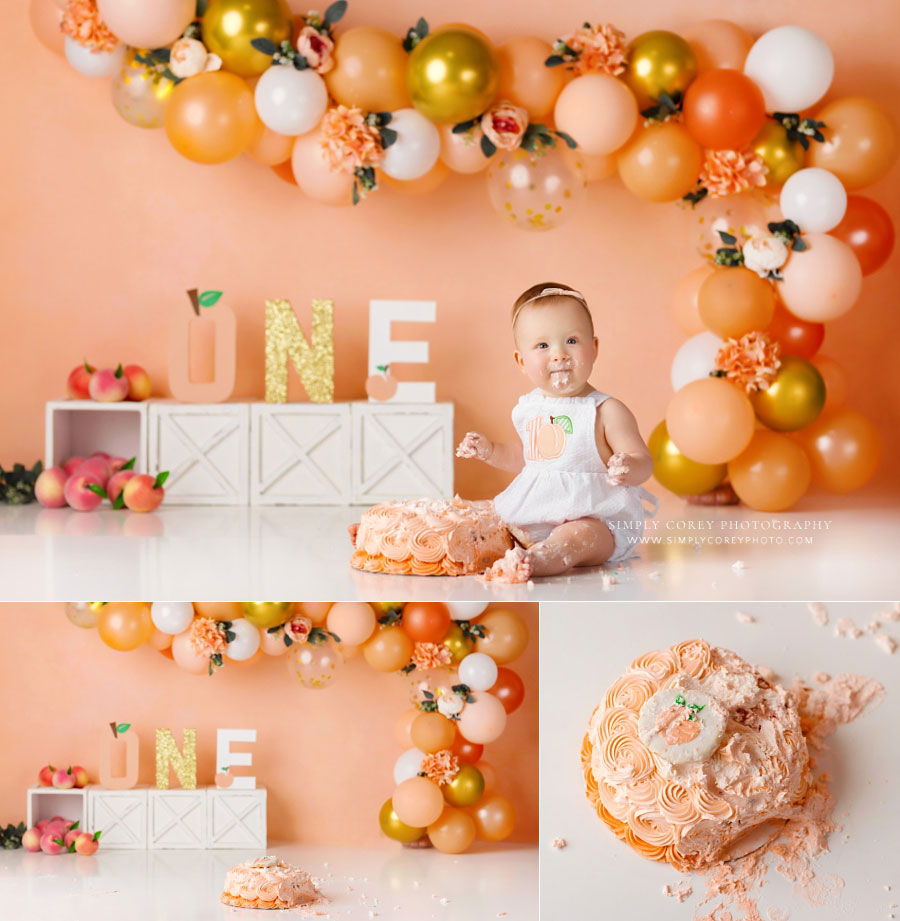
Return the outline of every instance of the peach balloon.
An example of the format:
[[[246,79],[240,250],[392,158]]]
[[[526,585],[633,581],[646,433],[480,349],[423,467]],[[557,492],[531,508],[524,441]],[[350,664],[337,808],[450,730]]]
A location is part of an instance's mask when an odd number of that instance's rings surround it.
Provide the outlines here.
[[[826,233],[807,233],[802,236],[808,246],[808,250],[792,252],[782,271],[783,278],[778,288],[781,299],[789,311],[801,319],[812,322],[823,322],[835,319],[850,310],[860,294],[863,276],[859,262],[852,250],[847,244]]]
[[[440,136],[441,147],[439,156],[441,161],[453,172],[468,174],[476,173],[486,168],[490,160],[481,150],[480,141],[482,134],[480,127],[476,126],[466,133],[453,134],[453,124],[442,123],[437,125]]]
[[[473,621],[484,628],[486,636],[477,638],[474,651],[489,655],[499,665],[507,664],[520,656],[527,646],[529,638],[528,628],[521,616],[513,611],[502,609],[490,610]]]
[[[509,39],[497,47],[500,81],[497,98],[501,100],[507,100],[523,108],[528,112],[531,121],[539,121],[546,118],[552,111],[565,82],[564,67],[546,67],[544,61],[553,54],[552,46],[541,38],[530,36],[521,36]]]
[[[486,796],[494,792],[498,781],[497,771],[491,763],[481,760],[474,765],[481,774],[484,780],[484,788],[483,795]]]
[[[617,162],[614,155],[588,155],[577,149],[571,149],[566,146],[562,146],[561,151],[564,160],[572,171],[582,173],[587,182],[597,182],[615,175],[617,168]]]
[[[675,287],[672,306],[675,319],[682,330],[690,337],[705,331],[706,327],[699,314],[698,301],[698,294],[703,282],[715,271],[711,265],[703,265],[694,269],[680,280]]]
[[[460,734],[470,742],[483,745],[495,741],[505,729],[507,714],[500,701],[488,692],[476,692],[474,702],[467,703],[461,714],[457,723]]]
[[[395,671],[403,667],[408,663],[413,647],[412,641],[400,627],[395,626],[377,629],[372,637],[363,645],[363,654],[370,665],[377,670],[387,672]],[[408,824],[421,825],[428,824],[427,822],[408,822]]]
[[[340,602],[333,605],[327,615],[327,626],[329,630],[340,638],[340,642],[353,646],[359,645],[369,639],[377,625],[375,613],[370,605],[362,602]]]
[[[194,651],[191,645],[189,632],[174,635],[171,647],[172,657],[176,664],[187,672],[197,675],[209,675],[209,658]]]
[[[244,616],[240,602],[194,602],[193,605],[195,611],[198,616],[210,618],[218,620],[233,620]]]
[[[811,143],[806,165],[825,169],[837,176],[849,192],[871,184],[882,178],[893,166],[900,148],[900,133],[892,115],[881,103],[866,97],[849,97],[831,102],[816,113],[816,119],[825,122],[826,127],[822,129],[825,139],[824,143]]]
[[[439,187],[450,175],[450,168],[438,158],[433,167],[424,175],[412,180],[402,180],[396,179],[378,170],[376,176],[378,184],[388,187],[394,191],[407,196],[419,196],[429,194]]]
[[[680,123],[665,122],[640,129],[618,156],[618,171],[623,183],[635,195],[646,200],[658,202],[674,201],[681,198],[695,186],[703,158],[701,148]]]
[[[393,111],[411,106],[405,80],[407,57],[400,38],[385,29],[369,26],[359,26],[346,31],[337,37],[333,54],[334,66],[324,77],[329,92],[339,104],[358,107],[371,112]]]
[[[285,645],[283,632],[270,633],[265,629],[261,629],[260,634],[261,638],[260,643],[260,649],[263,654],[271,656],[278,656],[282,655],[288,651],[288,647]]]
[[[166,46],[178,39],[195,16],[196,4],[195,0],[122,0],[97,0],[97,8],[100,16],[112,32],[123,42],[133,47],[154,49]]]
[[[494,794],[490,796],[486,796],[469,812],[475,821],[477,837],[481,840],[487,842],[496,842],[506,838],[514,831],[516,816],[514,806],[508,798],[499,794]]]
[[[413,747],[411,736],[411,728],[412,724],[422,711],[418,709],[411,709],[406,711],[395,721],[394,728],[394,737],[397,742],[405,748]]]
[[[588,154],[609,154],[619,149],[628,141],[638,121],[638,105],[633,93],[622,81],[605,74],[590,74],[577,77],[565,86],[557,99],[554,111],[554,119],[557,129],[571,136],[577,143],[579,149]]]
[[[415,776],[404,781],[395,788],[392,798],[393,809],[399,819],[406,824],[415,827],[423,827],[434,823],[441,815],[445,806],[445,801],[438,785],[424,777]]]
[[[691,45],[697,60],[698,72],[722,68],[742,71],[746,57],[754,41],[753,37],[744,29],[735,23],[727,20],[714,19],[696,23],[680,30],[680,35]]]
[[[173,636],[162,632],[154,627],[152,634],[147,641],[147,645],[156,650],[161,652],[169,648],[172,643]]]
[[[732,487],[743,503],[759,511],[776,512],[791,508],[807,491],[811,476],[810,463],[802,447],[786,435],[761,429],[755,432],[750,444],[742,453],[728,464],[728,474]]]
[[[142,603],[111,602],[103,606],[97,614],[97,629],[101,639],[105,644],[118,651],[129,651],[137,648],[147,642],[153,634],[154,627],[151,619],[149,605]]]
[[[259,121],[256,137],[246,151],[247,156],[259,163],[268,166],[273,166],[284,163],[290,159],[294,141],[293,137],[285,136],[273,131]]]
[[[743,391],[725,379],[711,377],[690,382],[674,394],[669,404],[665,420],[669,436],[680,452],[692,460],[705,464],[718,464],[730,461],[746,449],[752,438],[755,426],[755,415],[749,399]]]
[[[435,848],[443,853],[456,854],[464,852],[474,842],[476,835],[476,824],[472,816],[460,809],[447,805],[437,820],[428,826],[427,830],[428,836]]]
[[[299,615],[308,617],[315,624],[320,624],[324,623],[327,615],[333,603],[331,602],[298,602],[294,604],[294,611]]]
[[[842,409],[820,416],[813,425],[796,433],[811,462],[814,482],[831,492],[846,493],[859,488],[871,479],[880,464],[882,453],[882,441],[878,431],[868,418],[853,410]]]
[[[336,206],[352,206],[352,188],[355,180],[352,174],[331,170],[320,143],[320,135],[317,129],[307,134],[297,137],[294,144],[291,161],[294,176],[298,186],[308,197],[321,203]]]
[[[30,0],[28,12],[31,26],[37,38],[46,48],[55,53],[62,55],[64,50],[64,35],[61,30],[62,10],[51,0]]]
[[[697,302],[699,316],[707,328],[723,339],[738,338],[752,331],[765,329],[773,319],[775,308],[775,300],[771,283],[745,267],[717,267],[702,283],[698,291]]]
[[[195,162],[206,164],[215,164],[228,161],[246,150],[252,142],[257,121],[252,94],[246,82],[237,75],[222,71],[198,74],[181,82],[173,90],[165,110],[165,129],[170,142],[181,155]]]
[[[826,413],[841,408],[846,401],[848,393],[848,382],[846,373],[837,361],[827,355],[817,354],[809,359],[821,375],[825,384],[826,398],[822,412]]]
[[[410,729],[410,735],[412,746],[426,753],[434,753],[444,749],[449,749],[456,735],[456,727],[453,722],[440,714],[435,712],[421,712],[412,723]]]

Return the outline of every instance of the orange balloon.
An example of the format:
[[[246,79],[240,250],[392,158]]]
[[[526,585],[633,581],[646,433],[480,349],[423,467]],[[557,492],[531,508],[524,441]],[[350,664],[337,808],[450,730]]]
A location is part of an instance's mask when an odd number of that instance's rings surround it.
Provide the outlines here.
[[[396,787],[392,796],[393,809],[399,819],[406,824],[415,827],[429,826],[439,818],[445,807],[445,801],[438,785],[424,777],[415,776],[404,781]]]
[[[297,183],[293,173],[292,164],[290,160],[285,162],[271,167],[272,172],[281,180],[296,187]]]
[[[830,492],[847,493],[860,487],[871,479],[880,464],[882,453],[882,442],[878,430],[865,416],[853,410],[840,409],[832,413],[822,415],[810,426],[796,433],[812,464],[813,481]]]
[[[256,129],[256,134],[246,152],[249,157],[257,162],[267,166],[274,166],[284,163],[290,159],[293,146],[294,138],[276,133],[267,127],[260,121]]]
[[[458,757],[461,762],[474,764],[479,761],[483,752],[484,746],[481,744],[471,742],[463,737],[461,734],[457,733],[449,749]]]
[[[314,625],[324,623],[327,615],[334,602],[296,602],[294,605],[294,611],[299,615],[308,617]]]
[[[194,602],[193,605],[195,611],[198,616],[220,620],[233,620],[244,616],[239,602]]]
[[[558,129],[574,138],[579,148],[587,154],[609,154],[619,149],[627,142],[638,122],[638,105],[633,93],[622,81],[605,74],[587,74],[575,78],[562,89],[556,101],[553,118]],[[695,169],[693,180],[697,180]]]
[[[415,709],[406,710],[395,722],[394,727],[394,737],[397,742],[405,748],[413,747],[411,736],[411,728],[412,724],[422,711]]]
[[[728,475],[735,492],[744,503],[759,511],[774,512],[783,511],[793,506],[805,493],[809,486],[811,475],[810,463],[801,446],[786,435],[762,429],[756,431],[748,448],[728,464]]]
[[[529,638],[528,628],[521,616],[511,610],[490,610],[472,621],[485,629],[485,636],[476,638],[475,651],[489,655],[499,665],[507,664],[520,656],[527,646]]]
[[[744,29],[735,23],[725,20],[714,19],[700,22],[687,27],[680,31],[681,36],[689,43],[696,56],[698,69],[700,73],[710,69],[725,68],[742,71],[748,53],[754,41],[752,36]]]
[[[847,97],[828,104],[816,113],[816,119],[825,122],[826,127],[822,129],[825,139],[824,143],[811,142],[807,158],[808,166],[821,167],[835,174],[849,192],[874,183],[884,176],[894,164],[900,147],[900,135],[893,117],[883,105],[868,97]]]
[[[695,186],[701,166],[702,156],[701,148],[682,125],[674,122],[666,122],[641,128],[618,156],[618,171],[623,183],[635,195],[648,201],[663,202],[678,200]]]
[[[301,190],[309,197],[322,203],[337,206],[352,206],[352,189],[355,181],[353,174],[331,170],[321,146],[319,129],[315,129],[307,134],[297,137],[294,144],[291,161],[294,177]]]
[[[821,375],[825,384],[826,394],[826,399],[822,412],[826,413],[841,408],[846,401],[848,393],[848,383],[846,372],[833,358],[822,354],[818,354],[810,359]]]
[[[686,91],[683,106],[683,123],[698,143],[707,148],[741,150],[751,143],[762,128],[766,118],[765,105],[762,92],[754,81],[739,71],[730,69],[713,69],[697,76]]]
[[[601,181],[616,174],[617,168],[617,163],[615,155],[593,155],[585,154],[577,148],[573,150],[565,146],[561,148],[563,158],[572,172],[582,174],[587,182],[594,182]]]
[[[723,339],[738,338],[754,330],[764,330],[774,318],[775,301],[771,283],[743,266],[716,268],[700,287],[697,299],[699,315],[706,327]]]
[[[168,649],[172,643],[173,636],[162,632],[154,627],[152,632],[147,641],[147,645],[156,650],[161,652]]]
[[[470,812],[475,821],[477,837],[482,841],[495,842],[507,838],[512,832],[515,826],[515,810],[510,800],[499,794],[494,794],[490,796],[485,796]]]
[[[97,629],[102,641],[117,651],[129,651],[137,648],[147,642],[153,634],[154,629],[150,614],[149,604],[141,603],[112,602],[103,606],[97,614]]]
[[[385,672],[395,671],[403,667],[408,663],[413,647],[413,641],[397,625],[381,629],[377,629],[373,635],[363,646],[363,654],[370,665],[377,670]],[[419,826],[429,823],[425,822],[407,822]]]
[[[246,82],[235,74],[223,71],[200,74],[182,81],[173,90],[165,109],[165,127],[168,138],[178,152],[192,161],[205,164],[221,163],[234,158],[247,149],[252,142],[257,121],[252,94]]]
[[[669,436],[680,452],[690,459],[705,464],[727,463],[741,453],[750,443],[755,427],[755,416],[751,402],[744,391],[725,379],[709,377],[690,382],[674,394],[669,404],[665,420]]]
[[[51,51],[61,55],[64,51],[64,35],[61,30],[61,25],[63,10],[52,0],[29,0],[29,20],[35,35],[42,44]]]
[[[484,784],[483,797],[493,793],[496,787],[498,778],[496,769],[490,763],[483,760],[476,761],[475,766],[482,776],[484,780]]]
[[[714,268],[709,265],[702,265],[692,270],[677,283],[673,297],[673,311],[677,323],[687,335],[692,336],[705,331],[706,327],[700,316],[698,306],[698,296],[699,290],[703,283],[713,272]]]
[[[470,174],[478,172],[486,168],[491,158],[486,157],[480,148],[480,139],[483,133],[478,126],[473,127],[470,131],[457,134],[453,133],[453,125],[448,123],[437,124],[441,141],[440,160],[446,164],[452,171],[464,174]]]
[[[359,26],[348,30],[337,37],[333,53],[334,66],[324,77],[329,92],[339,104],[359,107],[366,111],[376,112],[391,111],[412,106],[405,83],[407,53],[403,50],[401,39],[387,30],[369,26]]]
[[[460,809],[448,805],[444,809],[440,817],[427,828],[428,836],[435,848],[444,853],[457,854],[466,850],[474,841],[476,834],[476,825],[472,816]]]
[[[498,670],[498,677],[496,682],[489,690],[501,703],[506,713],[511,713],[521,706],[525,696],[525,687],[522,679],[515,671],[501,666]]]
[[[453,722],[440,714],[435,712],[421,712],[412,723],[410,729],[410,737],[414,747],[425,753],[434,753],[451,747],[456,733],[456,728]]]
[[[384,185],[401,194],[411,196],[417,196],[429,194],[439,187],[447,178],[450,173],[450,168],[438,158],[433,167],[424,175],[412,180],[399,180],[389,176],[380,170],[377,171],[377,181],[379,185]]]
[[[438,643],[443,639],[451,625],[450,613],[446,605],[438,602],[410,602],[404,607],[402,615],[402,627],[405,633],[415,642]]]
[[[565,82],[564,67],[546,67],[544,61],[553,54],[552,46],[542,39],[531,36],[512,37],[497,47],[500,78],[500,84],[497,96],[498,100],[507,100],[525,109],[528,113],[531,121],[540,121],[550,114]]]

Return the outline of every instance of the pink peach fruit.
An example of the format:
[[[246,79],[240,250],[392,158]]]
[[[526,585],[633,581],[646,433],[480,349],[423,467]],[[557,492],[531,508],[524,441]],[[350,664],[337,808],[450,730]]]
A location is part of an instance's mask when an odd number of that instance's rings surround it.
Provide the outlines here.
[[[107,485],[107,493],[109,498],[115,506],[116,501],[123,490],[127,482],[136,475],[133,470],[120,470],[111,477]]]
[[[42,471],[35,484],[35,497],[42,506],[49,508],[57,508],[64,507],[66,503],[64,492],[65,485],[68,475],[62,467],[54,466]]]
[[[40,821],[34,826],[41,836],[44,834],[47,825],[49,825],[51,820],[45,819]]]
[[[53,773],[56,770],[53,765],[49,764],[41,768],[39,775],[39,786],[51,786]]]
[[[123,491],[124,504],[131,510],[138,512],[150,512],[156,509],[163,500],[165,492],[162,486],[169,474],[165,472],[160,474],[155,478],[147,474],[138,474],[129,479],[125,485]]]
[[[67,830],[65,822],[60,819],[54,819],[47,823],[43,829],[42,833],[42,837],[49,835],[54,838],[63,838]]]
[[[85,400],[90,398],[89,387],[90,380],[95,370],[86,360],[83,363],[71,371],[67,380],[67,396],[71,399],[83,399]]]
[[[62,464],[62,467],[68,476],[73,475],[80,465],[86,461],[85,457],[76,455],[70,458]]]
[[[108,461],[111,459],[111,455],[107,452],[103,451],[94,451],[90,456],[90,458],[98,457],[102,457],[104,459]]]
[[[100,832],[97,832],[92,835],[86,832],[82,832],[75,841],[75,851],[79,854],[85,856],[93,855],[99,849],[99,838]]]
[[[72,766],[72,771],[75,777],[75,786],[78,788],[82,788],[88,785],[89,781],[88,773],[84,767],[77,765]]]
[[[115,371],[108,369],[97,370],[91,377],[89,387],[89,392],[92,399],[102,402],[115,402],[124,400],[128,394],[128,381],[120,364]]]
[[[124,367],[124,375],[128,383],[128,392],[127,399],[133,401],[142,401],[147,399],[151,395],[152,387],[150,379],[148,374],[144,368],[138,365],[131,364]]]
[[[37,827],[33,827],[25,832],[22,836],[22,847],[26,850],[32,852],[36,852],[41,850],[41,832]]]
[[[66,851],[70,850],[70,847],[82,833],[77,827],[78,823],[76,823],[67,831],[63,840]]]
[[[112,475],[123,469],[128,462],[127,458],[116,456],[108,458]]]
[[[57,836],[53,833],[45,833],[42,837],[40,843],[40,848],[45,854],[56,855],[63,853],[66,849],[62,838]]]
[[[54,772],[53,777],[53,786],[58,789],[72,789],[75,785],[75,776],[70,765],[69,769],[59,769]]]
[[[94,456],[87,460],[75,470],[74,475],[92,475],[96,477],[104,487],[108,481],[111,475],[111,467],[109,461],[102,457],[98,456]]]
[[[91,475],[72,475],[65,483],[65,497],[69,506],[78,511],[90,511],[97,508],[102,501],[102,496],[89,489],[88,486],[95,486],[102,490],[103,488],[98,478]]]

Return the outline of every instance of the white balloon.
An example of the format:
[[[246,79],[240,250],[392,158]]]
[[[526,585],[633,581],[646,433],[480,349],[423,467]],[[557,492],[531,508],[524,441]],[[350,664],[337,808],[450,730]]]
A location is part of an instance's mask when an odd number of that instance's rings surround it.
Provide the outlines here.
[[[155,627],[162,633],[173,635],[181,633],[188,629],[194,617],[193,605],[189,602],[153,602],[150,609],[151,619]]]
[[[400,755],[395,764],[393,772],[394,781],[397,786],[406,780],[418,775],[421,768],[421,764],[425,754],[416,748],[411,748]]]
[[[65,36],[64,44],[65,48],[65,55],[70,65],[81,74],[92,77],[107,77],[119,72],[123,64],[125,53],[125,45],[120,41],[112,51],[94,51],[76,41],[69,36]]]
[[[385,174],[399,180],[413,180],[425,174],[436,164],[440,150],[440,135],[435,125],[414,108],[399,109],[392,113],[392,119],[387,127],[396,131],[398,135],[396,141],[385,149],[384,157],[381,167]]]
[[[711,332],[705,331],[690,338],[680,347],[674,358],[671,369],[671,381],[673,390],[677,391],[690,382],[708,377],[715,368],[715,358],[724,341]]]
[[[287,65],[273,65],[263,73],[255,87],[254,98],[256,110],[262,122],[271,130],[282,135],[293,136],[307,133],[318,125],[327,108],[328,96],[325,82],[317,72],[311,69],[299,70]]]
[[[258,651],[260,644],[260,636],[259,629],[243,618],[238,618],[231,622],[230,630],[235,634],[235,638],[227,644],[225,655],[235,661],[243,661],[251,658]]]
[[[828,45],[817,35],[804,27],[787,25],[775,28],[763,34],[750,49],[744,65],[744,73],[758,84],[763,94],[767,112],[796,113],[813,105],[823,97],[829,88],[834,74],[834,60]]]
[[[489,656],[483,653],[471,653],[461,660],[458,667],[458,673],[460,682],[468,686],[474,690],[487,691],[496,683],[498,676],[498,667],[495,661]]]
[[[824,169],[812,167],[799,170],[788,178],[781,191],[780,205],[784,218],[792,220],[805,232],[828,232],[837,226],[843,218],[847,208],[847,193],[840,180],[832,173]]]
[[[449,601],[445,603],[450,612],[451,619],[456,621],[473,619],[485,611],[489,602],[467,601]]]

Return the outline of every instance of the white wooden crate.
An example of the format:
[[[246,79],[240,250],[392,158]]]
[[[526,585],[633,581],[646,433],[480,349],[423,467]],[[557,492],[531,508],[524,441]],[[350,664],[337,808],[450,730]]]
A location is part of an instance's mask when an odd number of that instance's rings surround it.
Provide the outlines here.
[[[232,790],[209,787],[207,791],[207,847],[214,849],[223,848],[267,848],[267,799],[265,786],[250,790]]]
[[[27,827],[31,828],[44,819],[50,819],[58,815],[68,820],[79,822],[79,829],[86,829],[88,822],[87,795],[89,787],[64,790],[46,786],[33,786],[27,790]]]
[[[135,469],[139,472],[147,471],[148,449],[148,404],[144,402],[132,402],[126,401],[106,403],[89,400],[60,400],[48,402],[45,409],[45,467],[60,465],[73,456],[89,456],[98,451],[126,458],[136,457]]]
[[[370,504],[394,499],[439,498],[453,498],[453,403],[423,404],[367,403],[355,402],[351,406],[353,447],[352,452],[352,500],[354,504]]]
[[[148,792],[148,831],[147,846],[152,849],[205,848],[207,831],[207,789],[186,790],[180,789],[163,790],[152,788]]]
[[[247,505],[249,496],[249,403],[186,404],[164,401],[151,403],[149,421],[149,469],[154,473],[164,470],[171,471],[166,484],[166,503],[170,505]]]
[[[123,790],[110,790],[94,786],[88,788],[88,831],[92,832],[101,831],[101,847],[109,849],[115,848],[128,849],[147,849],[148,807],[148,790],[146,786]]]
[[[305,403],[267,404],[251,405],[250,458],[250,503],[256,505],[344,505],[350,502],[351,441],[350,403],[320,404]]]

